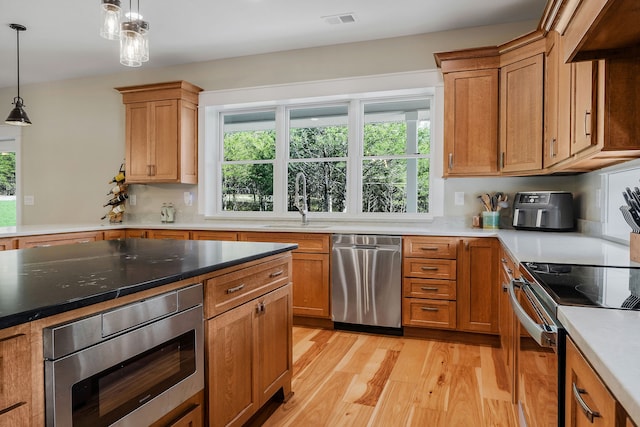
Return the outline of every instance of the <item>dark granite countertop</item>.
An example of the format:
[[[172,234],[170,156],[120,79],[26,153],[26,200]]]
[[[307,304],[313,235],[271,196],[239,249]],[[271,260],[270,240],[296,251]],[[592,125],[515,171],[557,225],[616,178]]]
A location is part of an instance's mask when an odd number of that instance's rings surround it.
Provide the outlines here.
[[[7,251],[0,251],[0,329],[116,298],[257,259],[295,249],[295,244],[243,242],[139,239],[126,239]]]

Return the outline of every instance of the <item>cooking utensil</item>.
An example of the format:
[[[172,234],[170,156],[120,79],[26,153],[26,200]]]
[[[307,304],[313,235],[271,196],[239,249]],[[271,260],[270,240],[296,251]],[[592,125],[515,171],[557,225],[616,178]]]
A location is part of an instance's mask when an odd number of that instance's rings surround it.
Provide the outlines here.
[[[491,198],[487,192],[479,197],[486,211],[492,211],[491,202]]]
[[[631,215],[631,210],[629,206],[622,205],[621,207],[620,205],[620,210],[622,213],[625,220],[631,228],[634,233],[640,233],[640,220],[636,220],[632,214]]]

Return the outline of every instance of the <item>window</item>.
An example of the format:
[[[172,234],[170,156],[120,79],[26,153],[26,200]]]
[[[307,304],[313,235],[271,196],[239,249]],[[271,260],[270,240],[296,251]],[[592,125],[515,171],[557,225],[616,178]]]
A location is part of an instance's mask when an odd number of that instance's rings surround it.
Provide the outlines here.
[[[640,187],[640,162],[635,161],[620,167],[615,167],[602,174],[605,202],[603,205],[603,235],[615,241],[629,242],[631,229],[626,222],[620,210],[620,206],[628,206],[622,193],[626,193],[628,187],[631,192]]]
[[[14,226],[20,223],[20,206],[17,202],[19,194],[18,171],[20,149],[19,151],[20,130],[13,126],[0,126],[0,227],[10,226]]]
[[[441,157],[442,133],[442,108],[437,108],[443,97],[441,77],[437,71],[414,72],[204,92],[200,94],[200,116],[202,127],[202,143],[199,147],[199,167],[201,179],[199,186],[199,212],[206,217],[299,219],[296,185],[297,180],[300,194],[306,188],[306,205],[311,219],[378,220],[390,219],[424,221],[443,213],[443,186],[441,165],[431,159]]]

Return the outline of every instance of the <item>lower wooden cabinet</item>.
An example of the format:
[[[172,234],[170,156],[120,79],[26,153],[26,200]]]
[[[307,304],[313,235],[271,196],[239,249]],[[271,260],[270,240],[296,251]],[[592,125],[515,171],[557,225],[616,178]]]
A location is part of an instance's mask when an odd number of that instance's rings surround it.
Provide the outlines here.
[[[103,237],[104,240],[111,240],[122,239],[126,238],[126,231],[124,230],[108,230],[104,232]]]
[[[209,240],[232,241],[238,241],[238,233],[234,231],[213,231],[199,230],[195,230],[191,232],[191,240]]]
[[[168,239],[185,240],[189,240],[190,236],[190,231],[186,230],[175,230],[164,229],[160,230],[149,230],[149,234],[148,237],[154,239]]]
[[[31,401],[32,395],[31,380],[31,345],[29,324],[0,330],[0,426],[25,427],[31,425]]]
[[[457,328],[462,331],[488,333],[493,334],[498,333],[498,303],[499,291],[495,285],[498,281],[498,267],[499,244],[496,238],[483,237],[479,238],[463,238],[458,258],[459,268],[457,306]]]
[[[616,400],[611,394],[585,359],[571,339],[567,339],[566,360],[565,395],[565,426],[569,427],[580,426],[615,426],[618,408]]]
[[[498,328],[503,357],[505,364],[510,391],[512,398],[512,403],[516,403],[517,398],[516,389],[517,385],[516,356],[516,348],[515,335],[519,329],[519,323],[512,308],[508,290],[509,284],[512,278],[519,277],[519,273],[515,263],[505,251],[506,250],[500,249],[500,279],[496,286],[499,297],[499,313]]]
[[[207,321],[208,384],[209,388],[209,425],[213,427],[224,426],[240,426],[244,423],[282,387],[285,397],[291,395],[292,355],[292,318],[291,285],[286,285],[265,295],[241,305]]]

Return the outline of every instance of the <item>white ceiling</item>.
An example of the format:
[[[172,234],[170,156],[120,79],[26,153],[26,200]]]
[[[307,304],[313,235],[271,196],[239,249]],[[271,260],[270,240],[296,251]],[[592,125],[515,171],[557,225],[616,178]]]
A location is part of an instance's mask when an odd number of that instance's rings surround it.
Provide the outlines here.
[[[140,12],[150,24],[150,61],[142,67],[158,67],[270,52],[385,38],[502,23],[540,19],[546,0],[172,0],[140,0]],[[118,42],[102,39],[98,34],[100,15],[100,0],[56,1],[50,0],[0,0],[0,58],[0,88],[16,86],[16,34],[7,24],[14,23],[25,25],[28,31],[20,33],[20,57],[21,85],[120,72],[130,69],[119,64]],[[329,25],[322,17],[353,12],[356,23]],[[122,0],[123,11],[129,10],[129,1]],[[134,9],[138,0],[133,0]]]

